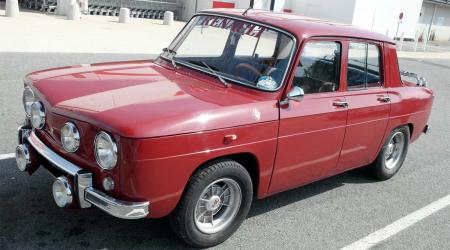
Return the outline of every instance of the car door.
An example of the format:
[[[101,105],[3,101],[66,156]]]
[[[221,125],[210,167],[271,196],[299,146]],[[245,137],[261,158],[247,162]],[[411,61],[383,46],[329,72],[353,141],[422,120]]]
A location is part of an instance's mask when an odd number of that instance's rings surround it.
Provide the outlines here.
[[[347,114],[345,95],[340,88],[341,77],[340,73],[341,63],[341,42],[327,39],[325,40],[311,40],[307,42],[302,50],[300,58],[291,87],[298,86],[305,92],[302,101],[290,101],[288,105],[280,107],[280,121],[277,153],[269,192],[273,193],[311,182],[331,173],[336,167],[344,137]]]
[[[383,48],[382,43],[367,41],[350,41],[344,44],[344,49],[347,49],[347,61],[344,65],[345,83],[346,88],[345,97],[348,103],[348,117],[345,137],[337,170],[339,172],[369,164],[375,159],[387,126],[390,109],[390,101],[387,91],[384,87],[383,66]]]

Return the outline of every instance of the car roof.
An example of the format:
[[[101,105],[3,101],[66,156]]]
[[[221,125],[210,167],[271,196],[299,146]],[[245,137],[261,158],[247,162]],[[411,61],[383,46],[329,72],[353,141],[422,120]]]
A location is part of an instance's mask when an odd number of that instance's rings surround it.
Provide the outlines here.
[[[351,25],[345,24],[302,16],[288,13],[276,12],[261,10],[249,9],[245,15],[243,15],[245,9],[230,9],[212,9],[203,11],[199,13],[205,13],[216,14],[239,17],[251,21],[255,21],[285,30],[293,34],[298,38],[317,37],[345,37],[363,39],[379,41],[394,44],[396,43],[390,38],[380,33],[375,33],[365,29]]]

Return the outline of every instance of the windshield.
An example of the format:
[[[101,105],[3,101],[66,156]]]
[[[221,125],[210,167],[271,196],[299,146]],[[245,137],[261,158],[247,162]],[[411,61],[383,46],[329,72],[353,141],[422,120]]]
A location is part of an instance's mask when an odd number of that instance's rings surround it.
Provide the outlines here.
[[[220,78],[265,90],[276,90],[282,85],[293,50],[294,42],[292,38],[284,33],[270,28],[239,20],[216,16],[203,15],[194,17],[184,30],[171,45],[169,50],[163,53],[164,57],[172,59],[177,63],[198,69]]]

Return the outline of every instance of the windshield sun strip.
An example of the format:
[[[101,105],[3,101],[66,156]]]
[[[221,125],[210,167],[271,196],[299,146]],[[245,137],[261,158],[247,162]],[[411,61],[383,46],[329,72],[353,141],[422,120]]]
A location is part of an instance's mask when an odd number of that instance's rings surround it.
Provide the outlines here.
[[[176,37],[170,45],[169,48],[174,48],[178,46],[180,42],[185,41],[181,37],[189,33],[185,32],[189,31],[192,26],[191,21],[195,18],[199,16],[216,16],[249,23],[261,26],[281,33],[286,35],[293,40],[293,44],[290,53],[288,63],[286,68],[280,85],[276,89],[270,90],[257,87],[244,82],[238,79],[234,79],[226,76],[221,72],[218,72],[223,78],[232,82],[236,83],[259,90],[267,92],[275,92],[281,89],[284,85],[288,73],[290,68],[293,67],[292,62],[297,46],[297,40],[295,36],[291,33],[287,31],[280,28],[256,21],[246,19],[231,15],[220,14],[204,12],[202,13],[198,13],[193,16],[185,27]],[[187,67],[202,71],[204,73],[214,76],[214,75],[203,67],[180,60],[176,60],[175,56],[175,61],[179,64]],[[162,54],[159,56],[170,62],[171,60]],[[174,45],[173,42],[178,42]]]

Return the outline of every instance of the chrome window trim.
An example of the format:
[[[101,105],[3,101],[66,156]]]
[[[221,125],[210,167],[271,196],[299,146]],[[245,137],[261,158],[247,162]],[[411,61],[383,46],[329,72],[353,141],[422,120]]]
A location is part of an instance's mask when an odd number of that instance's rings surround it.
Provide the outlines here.
[[[195,17],[200,16],[214,16],[233,19],[257,25],[280,32],[286,35],[292,39],[294,43],[290,53],[290,57],[280,85],[276,89],[272,90],[263,89],[246,83],[237,79],[233,79],[220,74],[224,79],[258,90],[266,92],[274,92],[278,91],[283,88],[286,82],[287,75],[292,66],[292,62],[294,58],[295,52],[297,49],[298,42],[296,37],[291,33],[287,31],[274,26],[268,24],[242,18],[232,15],[221,14],[205,12],[201,12],[194,15],[175,38],[172,42],[169,47],[172,48],[176,47],[180,41],[180,37],[185,33],[191,22]],[[182,65],[205,73],[214,77],[214,74],[203,68],[199,66],[192,64],[179,61],[174,58],[175,62]],[[170,62],[172,60],[161,54],[160,57]]]

